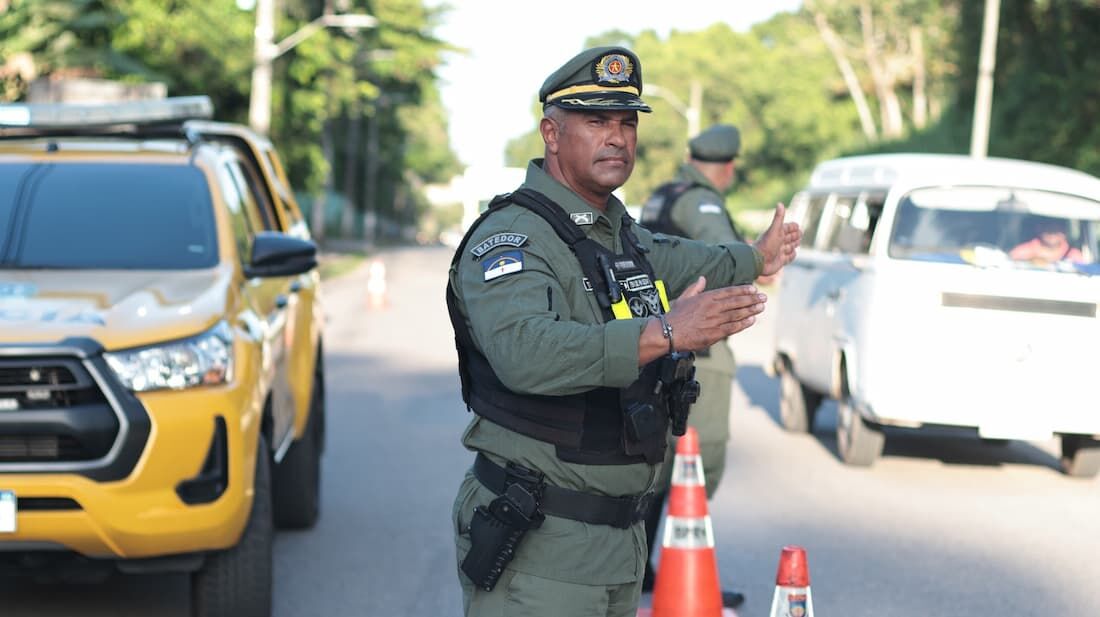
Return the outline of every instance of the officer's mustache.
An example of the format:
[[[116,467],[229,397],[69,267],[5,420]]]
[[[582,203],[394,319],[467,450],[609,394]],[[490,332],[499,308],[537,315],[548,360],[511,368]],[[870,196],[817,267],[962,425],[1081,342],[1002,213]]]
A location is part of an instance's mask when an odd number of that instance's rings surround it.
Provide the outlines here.
[[[618,159],[626,163],[632,163],[632,157],[628,149],[622,148],[609,148],[601,150],[597,153],[596,161],[598,162],[610,159]]]

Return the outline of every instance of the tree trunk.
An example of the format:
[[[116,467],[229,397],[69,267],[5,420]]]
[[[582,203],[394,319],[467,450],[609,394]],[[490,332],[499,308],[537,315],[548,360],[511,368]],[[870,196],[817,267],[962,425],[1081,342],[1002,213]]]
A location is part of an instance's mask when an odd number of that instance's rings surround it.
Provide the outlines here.
[[[311,235],[318,241],[322,241],[326,235],[325,222],[325,213],[330,195],[333,189],[333,179],[334,150],[331,132],[331,120],[326,119],[323,123],[321,138],[322,155],[328,166],[322,188],[321,195],[313,202],[311,214]]]
[[[863,39],[864,55],[880,107],[880,116],[883,136],[889,138],[896,138],[901,136],[903,132],[903,123],[900,102],[894,90],[894,77],[886,68],[880,56],[880,50],[875,39],[872,8],[869,2],[865,0],[860,4],[860,17]]]
[[[928,119],[928,105],[926,85],[926,72],[923,42],[923,34],[920,26],[912,26],[910,30],[910,42],[913,66],[913,83],[912,87],[913,105],[912,116],[913,126],[918,130],[926,127]]]
[[[347,139],[345,144],[344,179],[344,193],[347,205],[342,220],[342,235],[349,237],[354,236],[355,214],[361,210],[359,206],[363,201],[357,198],[357,176],[356,171],[358,166],[360,150],[360,140],[363,111],[357,98],[350,106]]]
[[[817,28],[823,41],[831,53],[841,73],[850,95],[857,109],[862,129],[867,139],[872,142],[877,140],[877,129],[869,106],[857,76],[845,52],[843,44],[829,25],[827,19],[823,13],[815,11],[814,16]]]

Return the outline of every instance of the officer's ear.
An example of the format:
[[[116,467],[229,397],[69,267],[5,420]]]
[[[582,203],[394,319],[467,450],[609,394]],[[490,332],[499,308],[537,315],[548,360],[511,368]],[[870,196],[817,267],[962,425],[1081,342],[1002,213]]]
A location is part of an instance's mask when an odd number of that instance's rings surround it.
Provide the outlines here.
[[[560,129],[558,121],[548,116],[545,116],[541,119],[539,129],[548,153],[557,155],[559,146]]]

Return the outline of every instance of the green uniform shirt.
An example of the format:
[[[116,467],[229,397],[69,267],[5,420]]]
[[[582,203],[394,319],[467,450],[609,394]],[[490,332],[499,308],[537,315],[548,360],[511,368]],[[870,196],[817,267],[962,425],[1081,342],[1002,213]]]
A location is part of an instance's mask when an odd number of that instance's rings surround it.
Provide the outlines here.
[[[449,274],[461,312],[470,326],[473,339],[505,386],[516,392],[545,395],[570,395],[601,387],[625,387],[638,378],[639,339],[646,320],[617,320],[605,323],[594,294],[585,290],[581,267],[574,254],[541,217],[520,206],[510,205],[496,212],[479,226]],[[634,570],[646,554],[643,525],[622,529],[548,516],[542,527],[527,534],[509,568],[537,576],[586,584],[620,584],[636,580],[640,573]],[[522,435],[475,415],[462,438],[467,449],[483,452],[500,465],[508,460],[544,472],[549,483],[569,489],[616,497],[643,493],[652,487],[657,467],[641,463],[630,465],[586,465],[564,462],[556,456],[555,446]],[[638,225],[633,227],[658,277],[664,280],[671,300],[702,274],[711,288],[751,282],[758,274],[758,256],[752,247],[739,243],[715,247],[702,242],[653,235]],[[611,196],[605,213],[593,208],[542,170],[541,158],[529,163],[524,187],[540,192],[574,216],[589,237],[617,254],[623,252],[619,232],[626,209],[620,201]],[[492,256],[508,250],[522,252],[522,270],[489,279],[482,265]],[[527,235],[522,247],[498,246],[476,260],[470,250],[496,234],[506,233]]]
[[[703,241],[710,244],[722,244],[744,241],[731,225],[725,209],[725,199],[709,180],[693,166],[685,163],[681,168],[675,180],[699,185],[685,191],[671,206],[671,220],[690,238]],[[733,355],[726,341],[722,341],[710,347],[710,356],[697,358],[696,366],[733,376],[735,369]],[[722,435],[722,442],[728,434],[728,427],[715,427],[716,431],[701,431],[701,435]],[[723,423],[728,414],[722,414]]]

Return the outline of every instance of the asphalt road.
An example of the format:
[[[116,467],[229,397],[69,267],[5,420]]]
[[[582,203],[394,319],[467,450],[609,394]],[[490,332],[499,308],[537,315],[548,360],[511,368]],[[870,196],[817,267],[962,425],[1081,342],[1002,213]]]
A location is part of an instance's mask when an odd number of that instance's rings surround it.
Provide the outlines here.
[[[741,617],[768,615],[779,549],[789,543],[807,548],[816,614],[835,617],[957,615],[1096,617],[1100,612],[1096,583],[1100,573],[1100,494],[1098,482],[1069,479],[1058,473],[1054,443],[1013,443],[999,448],[968,439],[890,434],[884,458],[869,470],[845,467],[836,459],[833,406],[823,408],[815,435],[786,435],[778,425],[777,384],[760,369],[769,356],[772,322],[766,319],[734,340],[739,366],[726,476],[711,506],[721,578],[749,596]],[[451,330],[443,301],[448,248],[412,248],[385,253],[390,306],[382,310],[367,309],[364,268],[325,284],[329,322],[326,334],[330,424],[325,464],[322,519],[313,531],[280,534],[276,544],[276,616],[458,616],[461,612],[449,519],[454,491],[472,457],[458,442],[468,417],[459,399]],[[22,580],[0,582],[0,617],[187,615],[187,580],[182,575],[116,577],[102,584],[35,584]]]

